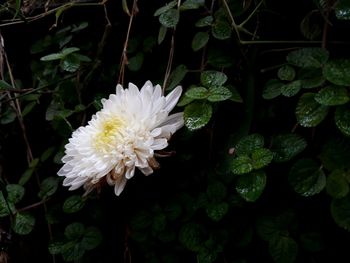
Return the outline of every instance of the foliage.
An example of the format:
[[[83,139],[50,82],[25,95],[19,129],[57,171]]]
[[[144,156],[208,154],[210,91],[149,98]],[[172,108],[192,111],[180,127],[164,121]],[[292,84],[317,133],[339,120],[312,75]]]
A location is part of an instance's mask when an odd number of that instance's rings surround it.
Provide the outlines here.
[[[349,39],[346,29],[349,24],[350,4],[349,0],[267,1],[252,1],[225,0],[139,1],[5,1],[0,6],[0,236],[2,258],[10,258],[12,262],[196,262],[203,263],[226,262],[339,262],[348,257],[347,248],[350,225],[350,66]],[[160,160],[161,168],[146,179],[138,173],[119,198],[110,188],[101,184],[96,191],[84,193],[82,189],[71,192],[62,186],[62,179],[56,175],[61,166],[64,146],[74,130],[88,122],[93,114],[101,108],[101,99],[114,92],[117,82],[142,84],[147,80],[161,84],[166,94],[181,84],[183,93],[175,111],[184,111],[184,128],[174,135],[168,146],[169,151],[156,154],[170,156]]]

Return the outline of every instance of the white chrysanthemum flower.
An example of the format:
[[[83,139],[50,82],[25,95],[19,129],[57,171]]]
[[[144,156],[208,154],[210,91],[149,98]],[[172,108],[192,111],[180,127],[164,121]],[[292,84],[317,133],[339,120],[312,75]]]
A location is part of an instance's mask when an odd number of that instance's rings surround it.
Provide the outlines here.
[[[176,87],[171,93],[164,97],[160,85],[153,86],[148,80],[140,90],[130,82],[128,89],[123,89],[122,85],[117,85],[116,94],[109,95],[109,99],[102,99],[103,108],[92,117],[87,126],[78,128],[73,134],[65,148],[65,155],[62,159],[64,164],[57,174],[66,177],[63,182],[63,186],[70,186],[69,190],[75,190],[83,185],[88,191],[94,188],[104,178],[110,185],[114,185],[115,194],[119,195],[123,190],[128,179],[133,177],[136,167],[145,175],[151,174],[158,164],[154,157],[154,151],[164,149],[168,144],[168,140],[177,130],[183,126],[183,112],[169,115],[179,99],[182,91],[180,86]]]

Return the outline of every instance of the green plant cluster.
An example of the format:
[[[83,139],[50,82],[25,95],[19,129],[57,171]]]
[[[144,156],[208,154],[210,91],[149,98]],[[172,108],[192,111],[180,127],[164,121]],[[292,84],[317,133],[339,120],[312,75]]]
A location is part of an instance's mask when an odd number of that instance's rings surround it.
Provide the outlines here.
[[[349,38],[350,0],[279,1],[275,0],[185,0],[163,1],[124,0],[120,1],[15,1],[0,3],[0,258],[13,262],[157,262],[239,263],[262,262],[288,263],[299,262],[347,262],[350,237],[350,69]],[[62,184],[63,178],[56,175],[61,166],[64,147],[74,130],[88,122],[93,114],[101,108],[101,99],[115,92],[115,84],[132,82],[140,87],[147,79],[162,86],[166,94],[180,84],[184,91],[175,111],[184,111],[184,127],[173,136],[166,152],[157,153],[168,157],[158,159],[161,168],[146,178],[137,173],[118,198],[111,188],[102,184],[94,191],[85,194],[83,189],[68,191]]]

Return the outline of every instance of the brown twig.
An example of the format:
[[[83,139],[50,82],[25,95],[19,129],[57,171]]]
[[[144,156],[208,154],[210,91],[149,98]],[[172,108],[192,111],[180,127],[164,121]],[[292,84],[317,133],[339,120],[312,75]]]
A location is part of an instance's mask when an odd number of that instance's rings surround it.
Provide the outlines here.
[[[122,55],[121,54],[120,68],[118,80],[118,84],[124,85],[124,80],[125,68],[128,63],[127,52],[127,51],[129,40],[131,29],[131,27],[133,22],[134,16],[138,13],[137,0],[134,0],[133,3],[128,26],[126,37],[123,48]]]

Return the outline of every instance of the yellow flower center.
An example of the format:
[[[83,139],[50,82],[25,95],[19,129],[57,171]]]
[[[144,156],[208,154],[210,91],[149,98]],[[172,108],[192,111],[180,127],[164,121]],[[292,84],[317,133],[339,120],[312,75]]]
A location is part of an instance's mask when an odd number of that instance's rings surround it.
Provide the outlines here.
[[[117,139],[118,135],[120,135],[119,131],[123,124],[122,120],[121,120],[117,118],[110,118],[112,119],[105,120],[102,124],[102,128],[100,132],[96,135],[94,142],[95,148],[99,151],[108,151],[115,146],[115,143]]]

